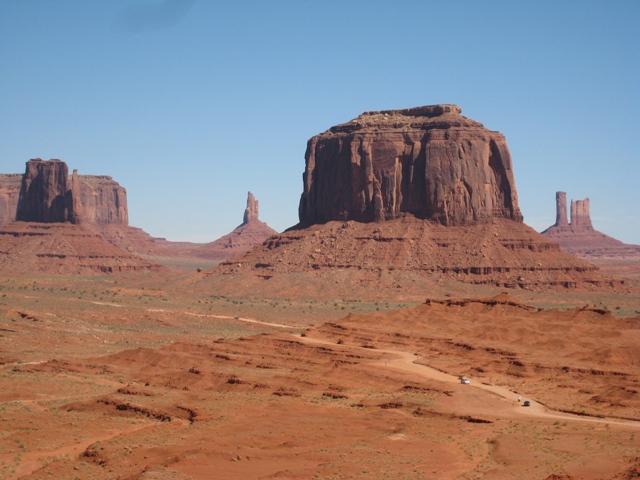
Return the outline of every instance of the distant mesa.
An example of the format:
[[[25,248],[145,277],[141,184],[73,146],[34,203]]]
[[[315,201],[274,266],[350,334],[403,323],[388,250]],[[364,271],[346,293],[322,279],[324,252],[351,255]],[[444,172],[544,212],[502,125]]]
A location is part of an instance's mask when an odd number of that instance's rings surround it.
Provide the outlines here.
[[[247,202],[247,206],[244,212],[242,225],[240,225],[230,233],[212,242],[204,245],[192,251],[197,257],[215,260],[227,260],[245,253],[254,247],[261,244],[270,237],[279,233],[270,227],[265,223],[259,220],[259,203],[251,192],[248,192]]]
[[[627,244],[594,229],[590,216],[590,202],[589,198],[582,200],[571,200],[570,221],[567,217],[566,192],[556,192],[556,223],[541,233],[559,244],[562,250],[575,255],[586,258],[605,256],[611,257],[632,256],[640,255],[640,246]]]
[[[97,225],[115,224],[128,225],[127,191],[109,176],[78,175],[76,170],[72,176],[68,176],[68,168],[65,162],[58,160],[44,161],[38,158],[27,161],[26,174],[0,174],[0,227],[16,220],[43,222],[72,221],[76,223],[87,223]],[[23,190],[23,197],[20,201],[20,191]]]
[[[349,122],[332,128],[310,139],[307,146],[298,224],[246,253],[208,272],[203,280],[220,292],[237,290],[239,283],[254,291],[264,288],[273,294],[291,295],[294,288],[299,295],[335,297],[336,293],[357,298],[379,294],[390,289],[405,298],[423,295],[425,290],[451,281],[532,290],[574,288],[587,289],[614,288],[624,283],[603,276],[594,265],[561,251],[558,245],[525,225],[519,209],[510,153],[503,135],[486,129],[480,123],[462,116],[460,107],[453,105],[436,105],[408,109],[366,112]]]
[[[34,159],[27,162],[25,174],[20,177],[13,175],[0,176],[0,205],[4,210],[0,218],[13,221],[0,226],[0,272],[13,274],[32,273],[83,274],[152,271],[160,268],[107,242],[100,234],[88,226],[103,221],[127,222],[126,205],[126,193],[123,188],[124,204],[119,200],[113,201],[113,193],[117,199],[121,186],[108,185],[106,195],[97,195],[90,182],[101,184],[114,182],[106,178],[91,179],[83,184],[76,170],[69,177],[67,164],[57,159],[46,161]],[[89,188],[91,198],[98,197],[94,202],[87,201]],[[82,188],[85,188],[85,202],[82,201]],[[20,186],[16,194],[16,180]],[[13,215],[6,210],[14,210]],[[87,220],[87,226],[82,225]]]
[[[300,227],[332,221],[380,222],[397,218],[407,213],[421,219],[427,219],[449,226],[473,225],[502,217],[522,223],[523,218],[519,209],[510,153],[503,135],[485,128],[482,124],[461,115],[461,108],[455,105],[435,105],[407,109],[366,112],[347,123],[335,126],[308,141],[305,157],[304,187],[299,206]]]

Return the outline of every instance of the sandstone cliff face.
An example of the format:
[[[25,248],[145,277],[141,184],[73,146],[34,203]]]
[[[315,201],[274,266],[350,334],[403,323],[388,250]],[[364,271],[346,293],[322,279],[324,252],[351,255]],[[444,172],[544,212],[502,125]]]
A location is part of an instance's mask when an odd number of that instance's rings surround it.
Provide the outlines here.
[[[0,226],[10,223],[15,221],[19,196],[22,177],[22,174],[0,174]]]
[[[46,162],[39,159],[32,159],[26,163],[26,170],[22,180],[17,209],[16,221],[51,223],[71,221],[73,223],[78,221],[79,215],[73,212],[73,192],[68,186],[68,168],[65,162],[55,159]]]
[[[73,207],[73,212],[79,212],[79,222],[95,225],[122,225],[127,226],[129,222],[128,216],[127,195],[126,189],[120,185],[109,176],[78,175],[76,171],[67,178],[67,186],[78,193],[71,198],[75,203]],[[23,174],[0,174],[0,227],[15,221],[18,208],[18,200],[22,182]],[[76,176],[75,185],[74,184],[74,176]]]
[[[127,193],[125,188],[121,186],[109,176],[101,176],[79,175],[79,191],[80,201],[82,205],[82,217],[84,222],[103,225],[108,224],[129,225],[128,214]]]
[[[592,223],[590,217],[590,202],[588,198],[584,200],[571,200],[571,225],[574,227],[592,228]]]
[[[522,216],[519,210],[510,154],[504,136],[486,129],[479,123],[460,115],[461,109],[454,105],[438,105],[401,110],[366,112],[348,123],[336,126],[309,140],[305,157],[306,165],[303,177],[304,188],[299,207],[300,227],[336,220],[354,220],[364,222],[382,222],[409,213],[419,218],[433,220],[445,225],[468,225],[486,222],[494,218],[506,218],[522,222]]]

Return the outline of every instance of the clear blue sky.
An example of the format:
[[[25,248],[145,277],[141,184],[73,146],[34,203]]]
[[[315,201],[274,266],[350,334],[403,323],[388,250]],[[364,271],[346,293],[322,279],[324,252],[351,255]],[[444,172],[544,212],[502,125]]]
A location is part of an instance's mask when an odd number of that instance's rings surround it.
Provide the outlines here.
[[[513,159],[521,209],[526,223],[540,231],[555,222],[555,191],[565,190],[569,199],[590,198],[594,227],[625,242],[640,244],[640,0],[420,1],[295,0],[287,1],[143,0],[0,0],[0,173],[21,173],[28,158],[60,158],[83,174],[109,174],[128,190],[130,224],[170,240],[213,241],[240,224],[249,189],[260,202],[260,218],[280,231],[296,223],[307,139],[364,111],[450,103],[461,105],[463,114],[505,134]]]

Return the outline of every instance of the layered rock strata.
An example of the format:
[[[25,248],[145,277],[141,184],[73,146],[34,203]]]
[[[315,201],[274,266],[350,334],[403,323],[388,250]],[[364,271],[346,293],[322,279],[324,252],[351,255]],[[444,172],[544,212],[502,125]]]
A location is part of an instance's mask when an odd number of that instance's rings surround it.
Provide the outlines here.
[[[15,221],[0,227],[0,272],[6,274],[32,274],[36,273],[61,274],[121,273],[158,270],[160,267],[127,252],[108,242],[100,234],[80,224],[87,218],[96,219],[100,210],[86,199],[86,209],[81,199],[81,181],[76,169],[69,177],[67,164],[59,160],[43,161],[39,158],[27,161],[25,173],[20,180],[20,188],[16,208]],[[101,218],[104,227],[111,220],[126,219],[126,201],[123,212],[116,210],[114,217]],[[3,182],[7,192],[12,192],[6,184],[11,182]],[[5,202],[5,206],[11,206],[12,202]],[[13,182],[14,177],[4,177]]]
[[[309,140],[305,156],[304,187],[299,206],[299,219],[302,227],[334,220],[354,220],[364,222],[378,222],[396,218],[405,213],[451,226],[470,225],[489,221],[493,218],[506,218],[522,223],[522,216],[519,209],[510,153],[503,135],[487,129],[480,123],[462,116],[460,107],[453,105],[435,105],[408,109],[366,112],[350,122],[335,126]]]
[[[566,289],[608,289],[622,285],[603,276],[594,265],[561,251],[558,245],[521,223],[503,219],[477,225],[448,227],[408,215],[381,224],[357,222],[331,222],[302,229],[292,229],[273,237],[244,255],[223,263],[208,274],[218,289],[223,290],[222,275],[234,280],[232,287],[242,284],[250,285],[250,290],[257,291],[261,288],[284,294],[292,288],[300,289],[299,295],[318,295],[326,289],[327,297],[345,295],[356,299],[377,292],[381,295],[418,296],[435,285],[456,281],[471,284],[531,290]]]
[[[201,258],[216,260],[226,260],[245,253],[254,247],[261,244],[270,237],[279,233],[265,223],[259,220],[259,203],[251,192],[248,191],[247,206],[244,212],[243,221],[239,226],[230,233],[212,242],[193,250],[194,254]]]
[[[82,225],[75,225],[68,222],[48,223],[26,222],[17,221],[0,228],[0,274],[45,274],[83,275],[158,271],[162,268],[109,243],[99,234]]]
[[[239,285],[247,286],[248,294],[265,288],[272,294],[310,296],[364,298],[373,295],[408,298],[452,282],[533,290],[574,288],[587,290],[619,288],[625,283],[606,278],[595,266],[561,251],[557,245],[524,224],[518,205],[510,154],[504,136],[460,115],[461,109],[453,105],[438,105],[428,107],[365,113],[348,123],[331,128],[308,141],[298,225],[211,271],[204,278],[217,291],[237,291]]]

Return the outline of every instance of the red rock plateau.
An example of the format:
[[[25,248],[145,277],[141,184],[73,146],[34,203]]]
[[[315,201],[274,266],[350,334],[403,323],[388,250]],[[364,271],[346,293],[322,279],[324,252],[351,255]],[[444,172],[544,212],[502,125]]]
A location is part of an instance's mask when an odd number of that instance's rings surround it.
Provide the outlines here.
[[[310,140],[307,147],[304,186],[299,208],[300,224],[243,255],[223,264],[208,274],[207,280],[212,287],[224,292],[245,284],[251,289],[285,290],[292,284],[307,284],[309,291],[338,283],[349,285],[349,293],[365,283],[368,291],[394,290],[413,293],[443,280],[534,290],[564,288],[594,289],[624,288],[620,281],[613,281],[601,274],[595,266],[561,251],[558,246],[522,223],[509,151],[504,137],[461,115],[461,109],[453,104],[365,113],[348,123],[334,127]]]
[[[191,252],[201,244],[171,242],[153,237],[142,230],[129,225],[127,198],[126,189],[118,184],[112,177],[104,175],[78,175],[75,170],[72,176],[67,174],[68,170],[66,164],[59,160],[45,161],[34,159],[27,162],[27,172],[37,180],[33,186],[30,179],[26,179],[26,189],[33,188],[33,194],[26,196],[22,206],[24,212],[19,214],[19,199],[24,174],[0,174],[0,229],[18,218],[25,221],[47,222],[49,217],[54,218],[58,221],[71,221],[70,214],[74,215],[73,222],[99,235],[114,246],[126,251],[128,256],[142,255],[156,262],[176,263],[182,265],[186,263],[195,270],[195,264],[202,263],[189,258],[195,256]],[[52,166],[62,164],[60,172],[54,179]],[[41,191],[46,190],[51,198],[37,198]],[[41,175],[37,175],[39,170],[47,170]],[[57,185],[46,187],[55,180]],[[73,207],[67,203],[71,200],[75,202]],[[32,206],[34,202],[45,207]]]
[[[304,187],[299,209],[300,225],[305,226],[336,220],[353,220],[365,222],[390,220],[407,213],[447,225],[470,225],[504,217],[521,223],[522,216],[519,210],[510,154],[504,136],[497,132],[487,130],[482,124],[462,116],[460,107],[453,105],[435,105],[401,110],[366,112],[348,123],[336,126],[309,140],[305,157]]]
[[[639,318],[617,319],[604,310],[585,307],[563,311],[532,308],[504,294],[493,298],[432,300],[418,306],[395,311],[352,314],[303,331],[298,328],[206,312],[213,305],[217,311],[224,299],[194,302],[191,294],[158,290],[131,277],[119,277],[117,283],[53,284],[45,279],[3,279],[0,394],[3,434],[0,438],[0,471],[5,478],[162,479],[458,478],[525,479],[631,479],[640,473]],[[465,386],[457,378],[465,374],[472,382]],[[307,317],[297,309],[299,322]]]
[[[111,224],[128,225],[127,191],[109,176],[77,175],[78,189],[77,194],[80,204],[80,222],[87,224]],[[18,200],[24,174],[0,174],[0,227],[15,221],[18,215]],[[36,158],[27,162],[27,169],[32,175],[36,174],[38,168],[50,169],[51,161],[46,162]],[[65,194],[57,191],[57,195],[65,195],[73,179],[67,175],[66,180],[61,176],[56,180],[60,183],[56,188],[65,190]],[[31,210],[26,204],[27,211]],[[43,179],[38,181],[52,181]],[[31,179],[26,181],[31,184]],[[53,161],[64,163],[58,160]],[[50,189],[51,194],[55,193]],[[23,218],[18,219],[29,221]]]
[[[245,253],[257,245],[261,244],[270,237],[279,233],[263,222],[259,220],[259,203],[251,192],[248,192],[247,205],[244,213],[242,225],[240,225],[230,233],[210,243],[204,245],[193,250],[193,254],[199,257],[217,260],[227,260]]]
[[[28,161],[19,192],[16,217],[18,221],[0,227],[0,271],[6,274],[43,273],[66,274],[117,273],[157,270],[159,267],[126,252],[104,240],[99,234],[81,225],[84,210],[80,200],[78,175],[76,170],[69,178],[67,165],[59,160],[44,161],[37,159]]]
[[[567,217],[566,192],[556,192],[556,204],[557,216],[555,224],[541,233],[548,238],[558,243],[562,250],[595,264],[602,270],[610,275],[640,279],[640,245],[634,245],[626,244],[593,228],[590,216],[590,200],[571,200],[571,221]]]

